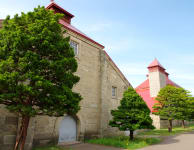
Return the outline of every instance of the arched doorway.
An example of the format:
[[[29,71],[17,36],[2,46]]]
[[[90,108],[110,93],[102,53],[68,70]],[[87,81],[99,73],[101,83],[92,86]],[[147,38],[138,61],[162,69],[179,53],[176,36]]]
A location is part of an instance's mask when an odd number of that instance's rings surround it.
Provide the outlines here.
[[[73,117],[69,116],[65,116],[63,120],[61,122],[59,128],[59,143],[66,142],[71,142],[76,141],[77,133],[77,125],[76,121]]]

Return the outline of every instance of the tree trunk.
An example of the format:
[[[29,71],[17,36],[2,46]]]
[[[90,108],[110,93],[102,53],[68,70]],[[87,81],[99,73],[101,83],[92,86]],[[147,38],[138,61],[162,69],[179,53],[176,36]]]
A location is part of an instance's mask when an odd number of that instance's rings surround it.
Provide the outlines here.
[[[185,123],[183,119],[182,122],[182,127],[185,128]]]
[[[18,132],[15,145],[14,148],[14,150],[19,150],[17,149],[21,150],[24,150],[25,143],[27,134],[27,130],[29,125],[30,117],[28,116],[24,116],[23,114],[22,119],[19,132]]]
[[[169,124],[168,129],[169,132],[172,132],[172,120],[169,120]]]
[[[134,138],[134,133],[133,135],[134,131],[132,130],[130,130],[130,140],[133,140]]]

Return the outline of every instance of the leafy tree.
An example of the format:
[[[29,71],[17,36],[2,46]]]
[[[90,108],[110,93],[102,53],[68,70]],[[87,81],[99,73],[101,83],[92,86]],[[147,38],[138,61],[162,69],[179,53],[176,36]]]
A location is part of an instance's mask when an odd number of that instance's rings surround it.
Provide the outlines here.
[[[191,120],[191,114],[193,109],[190,109],[190,107],[193,107],[194,108],[192,103],[191,102],[191,97],[190,92],[182,88],[178,88],[176,89],[177,91],[177,97],[176,101],[177,100],[175,109],[176,113],[175,114],[175,118],[173,119],[178,120],[182,120],[182,127],[185,128],[185,124],[184,121],[186,120],[190,121],[188,120]]]
[[[169,127],[168,128],[169,132],[172,132],[172,122],[174,119],[179,120],[183,120],[183,127],[184,125],[184,120],[188,120],[189,119],[189,115],[188,106],[189,95],[188,91],[184,90],[185,89],[175,87],[170,85],[167,85],[167,86],[161,89],[156,99],[159,102],[155,104],[153,108],[154,108],[154,114],[158,115],[162,118],[164,118],[168,119],[169,123]]]
[[[117,110],[112,110],[111,113],[113,117],[113,118],[109,123],[110,126],[119,128],[119,130],[124,131],[130,130],[130,140],[132,140],[134,139],[133,132],[138,129],[154,129],[153,125],[152,124],[152,120],[150,116],[150,111],[146,104],[143,100],[136,92],[133,88],[127,88],[129,89],[125,91],[123,95],[123,97]]]
[[[190,101],[189,99],[188,104],[189,109],[188,107],[190,113],[188,114],[190,114],[189,119],[190,120],[194,120],[194,97],[190,97]]]
[[[72,49],[69,44],[69,38],[64,38],[63,34],[64,34],[62,27],[58,22],[62,15],[60,14],[56,14],[52,11],[39,6],[38,8],[35,8],[33,12],[23,13],[20,16],[16,14],[11,20],[9,16],[3,21],[3,27],[0,31],[0,104],[4,104],[12,112],[19,113],[22,118],[21,127],[16,139],[15,150],[19,148],[23,150],[26,138],[28,125],[30,120],[30,117],[38,115],[61,116],[65,114],[76,114],[80,108],[79,103],[81,99],[81,95],[72,91],[73,86],[79,81],[79,77],[73,74],[77,69],[78,66]]]

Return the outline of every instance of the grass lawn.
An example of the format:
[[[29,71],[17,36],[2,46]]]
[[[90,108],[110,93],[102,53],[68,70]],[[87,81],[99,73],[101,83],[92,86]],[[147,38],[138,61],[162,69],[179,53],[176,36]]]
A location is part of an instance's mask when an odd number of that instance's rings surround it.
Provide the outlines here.
[[[119,136],[121,137],[111,137],[107,138],[93,139],[87,141],[87,143],[96,144],[100,144],[110,146],[122,148],[129,149],[135,149],[144,147],[149,145],[156,144],[160,142],[160,139],[158,138],[137,138],[132,141],[129,140],[129,137],[123,136]]]
[[[141,136],[146,135],[148,135],[167,136],[178,134],[186,132],[194,131],[194,125],[188,125],[190,126],[186,126],[186,128],[178,127],[173,127],[171,134],[170,132],[169,134],[168,129],[164,128],[166,129],[158,129],[147,131],[141,132],[137,135],[143,135]]]

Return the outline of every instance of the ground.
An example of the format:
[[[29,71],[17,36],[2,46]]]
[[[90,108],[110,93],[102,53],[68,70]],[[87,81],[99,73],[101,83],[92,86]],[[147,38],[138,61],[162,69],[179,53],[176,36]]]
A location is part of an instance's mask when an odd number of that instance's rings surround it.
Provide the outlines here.
[[[62,148],[55,146],[47,146],[44,148],[36,148],[32,150],[123,150],[126,148],[130,149],[147,150],[185,150],[193,150],[194,144],[193,140],[194,138],[194,125],[191,125],[186,128],[185,129],[180,127],[173,128],[173,132],[169,133],[167,129],[156,130],[152,130],[139,133],[141,134],[136,135],[136,140],[133,142],[128,141],[128,137],[114,137],[88,140],[87,143],[77,144],[69,146],[61,147]],[[110,146],[99,145],[97,144],[103,144],[108,145]],[[157,142],[156,138],[157,139],[162,139],[158,141],[161,143]],[[122,147],[124,148],[115,148],[117,147]],[[144,140],[146,139],[151,139],[149,140]],[[93,143],[94,144],[89,144],[89,143]],[[158,143],[158,144],[154,144],[154,143]],[[112,146],[116,146],[116,147],[112,147]],[[152,146],[147,146],[150,145]],[[140,148],[143,147],[145,148]]]
[[[125,150],[123,149],[113,147],[100,145],[94,144],[90,144],[84,143],[86,144],[78,144],[66,147],[66,148],[72,150],[70,149],[75,150]]]
[[[194,136],[194,132],[189,132],[191,133],[185,133],[178,135],[165,137],[165,139],[160,143],[156,145],[154,145],[140,149],[141,150],[193,150],[194,148],[194,140],[193,142]]]

